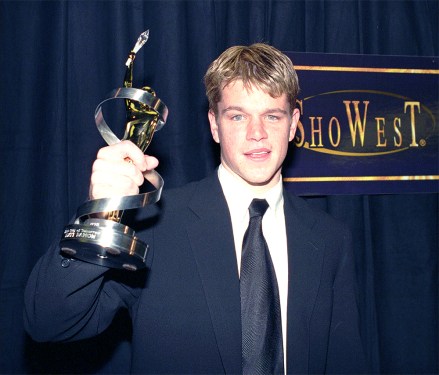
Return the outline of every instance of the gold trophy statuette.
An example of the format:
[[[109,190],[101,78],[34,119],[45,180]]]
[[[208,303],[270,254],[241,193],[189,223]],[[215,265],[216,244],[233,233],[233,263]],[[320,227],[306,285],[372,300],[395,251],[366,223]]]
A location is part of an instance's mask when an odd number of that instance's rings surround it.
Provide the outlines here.
[[[112,268],[119,268],[134,271],[145,267],[145,260],[149,246],[138,239],[132,229],[121,223],[124,210],[143,207],[156,202],[160,199],[164,179],[154,170],[148,180],[156,189],[142,194],[91,200],[86,202],[78,208],[74,223],[65,227],[60,244],[61,251],[71,257],[92,263]],[[124,99],[126,108],[126,125],[123,140],[130,140],[135,144],[145,153],[155,132],[163,127],[167,119],[168,109],[151,88],[147,87],[140,89],[132,88],[133,74],[133,64],[137,53],[147,41],[149,36],[149,29],[140,35],[126,62],[126,70],[123,86],[110,92],[107,96],[97,107],[95,113],[95,121],[98,129],[105,141],[110,145],[121,141],[111,130],[104,119],[102,107],[105,102],[115,99]]]

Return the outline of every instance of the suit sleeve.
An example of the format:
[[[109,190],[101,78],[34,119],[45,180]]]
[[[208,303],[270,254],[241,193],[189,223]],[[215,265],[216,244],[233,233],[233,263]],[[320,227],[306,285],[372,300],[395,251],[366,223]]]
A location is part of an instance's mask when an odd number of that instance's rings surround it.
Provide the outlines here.
[[[368,371],[359,329],[359,314],[357,302],[357,293],[353,254],[351,234],[347,231],[344,233],[343,247],[333,286],[333,304],[326,369],[326,374],[360,374],[368,373]]]
[[[69,341],[82,339],[94,336],[104,331],[110,324],[117,311],[122,308],[128,308],[135,302],[145,275],[144,271],[132,272],[115,270],[64,257],[59,252],[58,244],[54,244],[44,256],[38,261],[31,274],[25,290],[25,297],[24,324],[27,331],[35,341]]]

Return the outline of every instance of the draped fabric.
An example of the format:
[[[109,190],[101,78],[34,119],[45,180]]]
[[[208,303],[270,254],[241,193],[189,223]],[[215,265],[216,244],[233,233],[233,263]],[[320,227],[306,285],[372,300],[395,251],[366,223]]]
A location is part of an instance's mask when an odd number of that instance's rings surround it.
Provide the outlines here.
[[[87,196],[91,165],[98,149],[105,144],[94,126],[94,109],[107,92],[122,85],[125,60],[138,35],[150,28],[150,40],[139,53],[134,65],[134,86],[150,85],[167,105],[170,112],[166,126],[156,134],[148,151],[160,159],[159,171],[165,179],[165,189],[204,177],[218,164],[218,150],[211,140],[202,78],[210,62],[229,46],[264,41],[284,51],[397,55],[438,56],[438,1],[322,1],[220,1],[4,1],[0,3],[0,201],[1,207],[0,244],[0,373],[122,373],[128,370],[130,326],[126,314],[121,313],[111,328],[100,337],[76,343],[38,344],[29,339],[23,329],[22,317],[24,285],[33,266],[53,240],[58,240],[64,226]],[[395,195],[333,196],[307,198],[312,204],[320,207],[349,224],[354,235],[362,336],[373,374],[425,374],[438,372],[438,194],[399,194]],[[108,118],[111,128],[120,135],[123,130]]]

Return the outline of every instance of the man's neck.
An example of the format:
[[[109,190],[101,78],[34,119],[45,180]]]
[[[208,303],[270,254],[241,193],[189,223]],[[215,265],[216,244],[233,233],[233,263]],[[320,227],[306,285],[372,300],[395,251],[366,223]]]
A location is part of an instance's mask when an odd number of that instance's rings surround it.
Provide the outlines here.
[[[248,182],[228,168],[228,167],[221,163],[219,167],[220,173],[225,174],[229,176],[228,181],[240,189],[245,190],[252,196],[258,198],[264,197],[270,190],[277,186],[281,183],[282,177],[280,173],[275,175],[270,181],[262,184],[252,184]]]

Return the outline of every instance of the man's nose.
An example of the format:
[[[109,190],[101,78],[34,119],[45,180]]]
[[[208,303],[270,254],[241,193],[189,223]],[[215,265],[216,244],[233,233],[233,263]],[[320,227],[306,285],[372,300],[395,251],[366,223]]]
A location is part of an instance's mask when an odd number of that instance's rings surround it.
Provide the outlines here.
[[[267,132],[266,132],[264,124],[262,120],[258,118],[252,118],[252,119],[248,125],[247,132],[247,139],[250,140],[254,140],[259,141],[263,139],[267,138]]]

